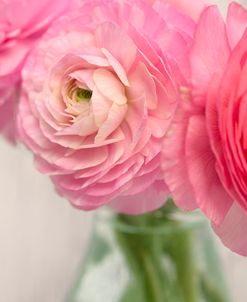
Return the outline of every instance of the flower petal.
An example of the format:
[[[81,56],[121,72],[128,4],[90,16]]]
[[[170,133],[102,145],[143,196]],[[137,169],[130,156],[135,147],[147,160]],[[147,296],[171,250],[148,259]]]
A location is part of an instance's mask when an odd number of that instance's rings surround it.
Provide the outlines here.
[[[134,215],[138,215],[153,211],[159,208],[164,205],[169,195],[168,190],[163,181],[157,181],[145,190],[137,194],[131,195],[120,196],[113,200],[109,205],[115,210],[121,213],[129,214]]]
[[[222,75],[229,57],[230,51],[224,21],[219,12],[216,6],[211,6],[204,11],[200,19],[196,30],[193,47],[192,46],[191,55],[192,83],[194,87],[194,101],[199,105],[204,106],[205,100],[205,95],[206,95],[208,86],[212,77],[216,73]]]
[[[228,10],[227,19],[227,31],[231,48],[234,48],[241,38],[243,34],[247,27],[247,11],[244,7],[237,3],[236,2],[232,2],[229,6]]]
[[[108,116],[106,120],[101,126],[95,138],[95,143],[98,143],[103,141],[115,130],[119,127],[123,120],[127,112],[128,108],[129,107],[125,104],[123,105],[119,105],[114,103],[110,109]]]
[[[220,238],[225,245],[233,251],[243,256],[247,256],[247,242],[246,238],[247,228],[247,215],[245,211],[241,209],[237,203],[234,203],[229,211],[226,216],[223,222],[219,226],[213,225],[213,227],[216,233]]]
[[[96,46],[100,48],[106,49],[114,56],[124,69],[128,72],[135,60],[136,54],[136,49],[135,45],[131,39],[118,27],[112,23],[106,22],[97,27],[95,34],[96,42]]]
[[[111,72],[106,69],[96,69],[93,75],[93,78],[96,86],[100,93],[113,102],[119,105],[122,105],[127,103],[127,99],[125,95],[125,90],[123,85],[116,76],[114,76],[112,72]]]
[[[225,216],[232,204],[232,200],[222,185],[216,171],[215,167],[216,161],[209,142],[209,139],[206,128],[205,117],[197,115],[190,118],[188,126],[188,131],[186,137],[186,158],[189,178],[193,187],[195,194],[197,204],[215,224],[220,224],[223,220]]]

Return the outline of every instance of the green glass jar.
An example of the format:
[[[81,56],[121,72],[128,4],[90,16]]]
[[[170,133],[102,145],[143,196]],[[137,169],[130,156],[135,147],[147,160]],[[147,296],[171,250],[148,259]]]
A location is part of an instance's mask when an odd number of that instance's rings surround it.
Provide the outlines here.
[[[152,213],[138,216],[132,216],[117,214],[109,209],[100,210],[95,218],[95,226],[90,247],[84,264],[67,301],[72,302],[229,302],[230,300],[223,276],[219,259],[214,244],[211,231],[208,224],[198,212],[192,213],[183,213],[176,208],[171,201],[165,207]]]

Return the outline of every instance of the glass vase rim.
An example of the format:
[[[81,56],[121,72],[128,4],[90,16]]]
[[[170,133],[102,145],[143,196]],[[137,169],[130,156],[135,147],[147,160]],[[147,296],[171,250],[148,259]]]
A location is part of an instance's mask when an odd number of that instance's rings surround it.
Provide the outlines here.
[[[112,209],[107,207],[99,209],[101,210],[97,212],[96,222],[97,224],[98,220],[102,223],[106,223],[110,224],[113,229],[120,231],[124,233],[135,234],[171,234],[185,232],[192,229],[202,228],[208,226],[208,222],[201,214],[198,210],[191,212],[182,212],[174,213],[169,216],[170,220],[167,220],[163,223],[159,225],[134,225],[126,223],[127,222],[120,221],[119,216],[126,216],[137,217],[140,215],[129,215],[116,212]]]

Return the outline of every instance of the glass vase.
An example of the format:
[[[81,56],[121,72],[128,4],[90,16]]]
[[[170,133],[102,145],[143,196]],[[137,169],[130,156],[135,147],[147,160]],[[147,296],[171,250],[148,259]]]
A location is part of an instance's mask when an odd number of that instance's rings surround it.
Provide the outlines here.
[[[219,258],[216,252],[211,231],[208,224],[198,212],[192,213],[183,213],[177,209],[172,202],[168,202],[165,207],[152,213],[138,216],[130,216],[115,213],[109,209],[100,210],[95,218],[95,226],[89,251],[79,275],[66,302],[230,302],[229,294],[224,281]]]

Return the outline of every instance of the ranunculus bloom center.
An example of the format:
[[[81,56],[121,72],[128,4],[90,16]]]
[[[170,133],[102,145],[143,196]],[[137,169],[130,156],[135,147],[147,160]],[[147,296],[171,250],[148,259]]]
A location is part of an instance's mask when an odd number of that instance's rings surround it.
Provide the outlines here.
[[[92,96],[92,91],[90,90],[78,87],[77,88],[75,92],[76,96],[76,101],[78,102],[82,102],[84,101],[89,102]]]
[[[72,53],[68,53],[67,55],[62,57],[54,66],[47,80],[47,89],[45,93],[41,98],[50,98],[53,107],[57,108],[60,116],[59,119],[61,128],[58,135],[64,135],[65,132],[70,135],[78,134],[78,130],[83,137],[91,135],[95,142],[102,142],[108,138],[114,131],[116,131],[125,118],[128,110],[128,103],[127,98],[131,96],[128,92],[131,87],[127,89],[126,85],[122,82],[117,73],[113,70],[111,66],[99,66],[92,64]],[[114,123],[111,121],[114,113]]]

